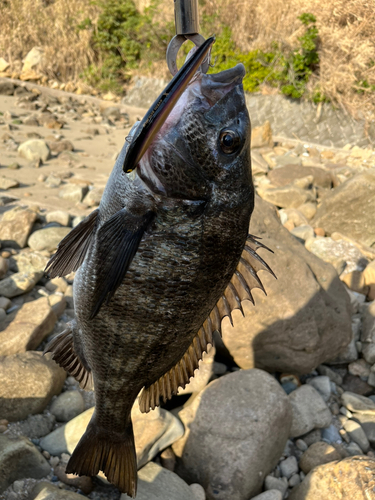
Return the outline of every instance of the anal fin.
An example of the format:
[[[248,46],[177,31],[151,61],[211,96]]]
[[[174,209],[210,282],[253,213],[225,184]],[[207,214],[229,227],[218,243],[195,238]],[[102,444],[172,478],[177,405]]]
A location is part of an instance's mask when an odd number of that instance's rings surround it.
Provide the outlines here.
[[[92,373],[86,369],[82,362],[79,358],[74,349],[73,338],[73,326],[70,324],[68,328],[54,338],[47,346],[43,354],[52,353],[52,359],[60,366],[66,370],[68,374],[72,376],[79,382],[82,389],[91,390],[93,389],[93,384]]]

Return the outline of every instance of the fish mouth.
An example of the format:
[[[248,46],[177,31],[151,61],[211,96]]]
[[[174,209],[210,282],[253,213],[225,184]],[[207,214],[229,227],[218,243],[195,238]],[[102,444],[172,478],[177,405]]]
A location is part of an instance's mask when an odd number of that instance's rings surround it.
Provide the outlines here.
[[[241,62],[234,67],[215,74],[202,75],[201,88],[201,92],[211,106],[215,105],[219,101],[236,86],[241,84],[246,72],[244,65]]]

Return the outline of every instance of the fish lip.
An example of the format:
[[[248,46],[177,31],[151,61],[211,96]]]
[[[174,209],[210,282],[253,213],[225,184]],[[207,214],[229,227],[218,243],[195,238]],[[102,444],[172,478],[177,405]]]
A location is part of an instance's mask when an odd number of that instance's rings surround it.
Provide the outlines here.
[[[201,88],[201,92],[208,102],[211,108],[216,104],[237,85],[241,85],[246,72],[244,65],[240,63],[234,67],[215,74],[202,75]]]
[[[246,73],[245,67],[242,63],[238,63],[237,65],[232,68],[230,68],[219,73],[207,75],[212,82],[223,84],[229,84],[233,83],[238,80],[242,80]]]

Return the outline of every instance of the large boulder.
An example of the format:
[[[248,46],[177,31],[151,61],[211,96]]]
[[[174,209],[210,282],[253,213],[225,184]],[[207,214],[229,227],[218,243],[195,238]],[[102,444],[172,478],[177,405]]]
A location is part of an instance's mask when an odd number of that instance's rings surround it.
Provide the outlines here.
[[[334,232],[338,232],[348,237],[365,245],[370,246],[374,245],[375,241],[375,219],[372,215],[372,209],[375,204],[375,172],[369,171],[357,174],[332,191],[329,195],[325,197],[316,214],[312,222],[315,227],[322,227],[329,236]]]
[[[24,353],[0,358],[0,419],[4,418],[11,421],[24,420],[30,414],[35,414],[43,412],[53,396],[60,393],[66,377],[66,372],[53,361],[43,357],[41,352],[29,351]]]
[[[367,500],[375,498],[375,460],[364,456],[355,456],[315,467],[306,477],[301,484],[294,488],[289,496],[289,500]]]
[[[288,439],[291,425],[291,409],[288,398],[282,388],[272,376],[265,372],[256,369],[232,373],[213,381],[186,406],[178,413],[186,428],[184,436],[172,446],[178,458],[177,473],[189,483],[197,482],[205,488],[208,500],[247,500],[260,491],[264,479],[277,463]]]
[[[257,197],[249,231],[262,238],[261,242],[273,250],[274,255],[261,249],[257,252],[266,260],[277,276],[277,280],[264,271],[259,274],[267,292],[267,297],[258,289],[253,290],[255,307],[249,302],[244,303],[245,318],[237,309],[233,314],[234,328],[227,318],[223,321],[223,341],[236,363],[243,369],[257,367],[271,371],[307,373],[320,364],[335,357],[347,346],[351,339],[351,309],[349,297],[334,268],[306,250],[281,224],[275,209],[269,204]]]

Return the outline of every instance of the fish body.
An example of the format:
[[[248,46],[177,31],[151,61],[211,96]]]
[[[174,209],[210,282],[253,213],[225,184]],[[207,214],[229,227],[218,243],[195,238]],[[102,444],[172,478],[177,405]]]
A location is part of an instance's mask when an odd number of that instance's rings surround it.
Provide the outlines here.
[[[130,140],[126,141],[109,179],[99,207],[62,242],[49,267],[51,275],[61,275],[78,267],[74,282],[75,320],[68,330],[52,341],[46,350],[53,353],[53,358],[85,385],[92,378],[95,390],[95,412],[68,465],[67,472],[93,476],[103,469],[109,481],[131,496],[136,495],[136,460],[130,411],[135,400],[143,388],[140,405],[142,411],[148,411],[177,392],[178,388],[187,384],[208,344],[212,342],[212,330],[219,330],[222,317],[251,297],[250,289],[258,284],[257,271],[268,266],[255,254],[260,243],[250,237],[250,247],[245,247],[254,200],[250,154],[250,124],[242,86],[244,67],[239,65],[231,70],[214,75],[199,75],[189,85],[142,158],[134,172],[127,174],[123,171]],[[138,124],[132,129],[131,136],[137,133]]]

